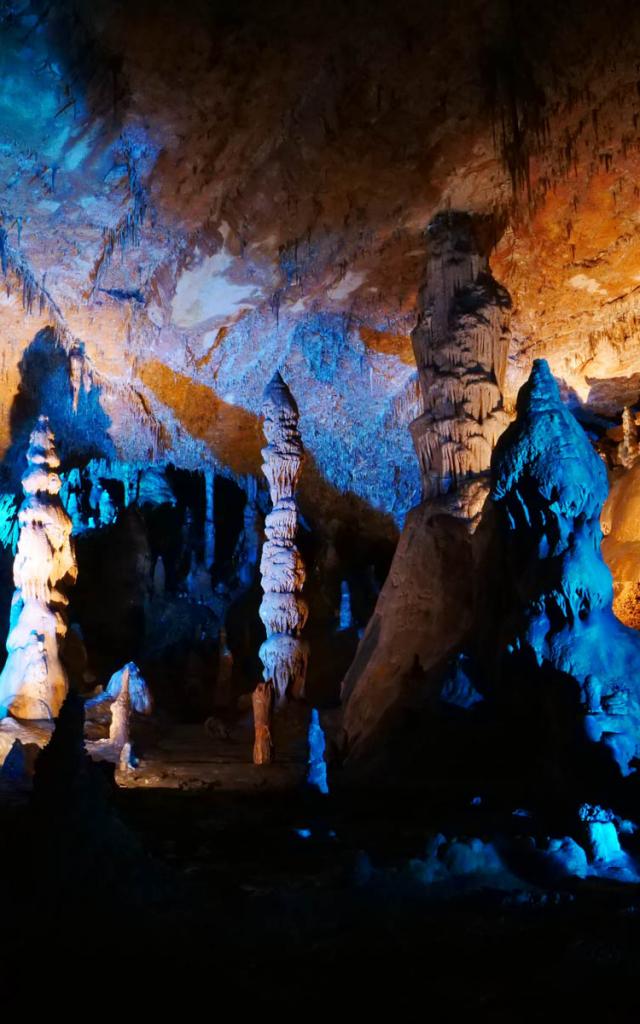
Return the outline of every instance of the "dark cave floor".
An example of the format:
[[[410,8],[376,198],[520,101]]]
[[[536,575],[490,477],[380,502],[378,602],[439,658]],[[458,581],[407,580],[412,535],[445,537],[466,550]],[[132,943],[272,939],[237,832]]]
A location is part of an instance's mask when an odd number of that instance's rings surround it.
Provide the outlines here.
[[[69,819],[41,842],[24,829],[31,812],[27,793],[16,794],[0,803],[5,926],[1,972],[10,987],[7,1006],[22,1005],[36,966],[43,1008],[51,1000],[95,1006],[96,999],[119,1004],[124,1012],[231,1011],[243,1018],[265,1009],[290,1011],[300,1017],[393,1013],[421,1019],[435,1012],[499,1021],[552,1020],[567,1013],[589,1020],[637,1020],[640,961],[640,887],[595,878],[541,885],[531,878],[504,886],[499,879],[452,878],[427,886],[414,866],[424,861],[430,837],[440,829],[450,835],[490,836],[505,824],[499,808],[470,806],[460,787],[388,791],[337,784],[327,797],[305,788],[302,746],[282,747],[283,763],[261,770],[250,765],[248,739],[241,728],[233,741],[208,738],[200,725],[175,728],[147,758],[135,785],[110,790],[110,808],[137,846],[132,854],[121,836],[112,844],[85,837],[82,821]],[[48,870],[53,848],[61,857],[53,876]]]

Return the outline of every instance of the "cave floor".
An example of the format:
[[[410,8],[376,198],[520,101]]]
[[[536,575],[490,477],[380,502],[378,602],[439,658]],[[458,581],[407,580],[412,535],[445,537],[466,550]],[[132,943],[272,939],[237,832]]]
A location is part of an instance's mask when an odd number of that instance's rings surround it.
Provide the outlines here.
[[[403,1015],[410,1020],[441,1013],[452,1019],[464,1013],[486,1021],[550,1021],[564,1015],[589,1020],[637,1021],[640,962],[640,887],[593,879],[544,888],[526,881],[514,889],[460,880],[428,887],[411,867],[424,856],[429,837],[443,826],[448,834],[490,836],[494,825],[489,811],[457,811],[459,793],[417,789],[394,793],[339,784],[325,797],[301,784],[306,773],[306,735],[297,722],[279,733],[279,763],[261,769],[251,765],[251,724],[241,720],[227,738],[209,735],[201,725],[172,725],[146,744],[140,766],[111,791],[109,805],[119,824],[115,834],[109,817],[85,833],[83,821],[54,822],[54,833],[33,841],[28,800],[0,803],[0,846],[5,884],[2,973],[13,982],[5,1006],[21,1005],[37,957],[40,984],[93,1004],[99,991],[107,1001],[117,998],[125,1012],[231,1012],[243,1019],[265,1010],[303,1017]],[[56,852],[60,858],[53,872],[49,865]]]
[[[241,718],[228,727],[218,719],[209,729],[203,724],[175,724],[150,741],[143,742],[140,748],[140,762],[135,768],[118,774],[118,784],[124,788],[151,788],[193,790],[212,787],[224,791],[249,793],[257,790],[290,789],[303,783],[306,773],[307,749],[304,717],[299,715],[277,723],[275,734],[277,756],[271,765],[255,766],[252,761],[253,727],[250,715]]]

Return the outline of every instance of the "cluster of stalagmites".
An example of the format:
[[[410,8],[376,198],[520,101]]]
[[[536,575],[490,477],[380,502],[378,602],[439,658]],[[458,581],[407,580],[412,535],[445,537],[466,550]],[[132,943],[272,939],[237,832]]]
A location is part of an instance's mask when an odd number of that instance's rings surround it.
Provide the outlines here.
[[[68,689],[67,675],[59,657],[58,644],[68,631],[64,611],[68,601],[61,587],[76,580],[77,569],[71,537],[72,524],[58,497],[61,483],[58,471],[60,463],[47,418],[42,415],[31,435],[27,456],[27,469],[22,479],[24,498],[18,514],[20,532],[14,564],[15,590],[11,606],[10,627],[7,643],[8,657],[0,678],[0,707],[19,719],[51,719],[57,716]]]
[[[482,234],[485,227],[466,213],[439,214],[427,229],[429,254],[426,282],[420,293],[418,322],[412,334],[412,339],[424,401],[424,413],[410,425],[422,473],[424,497],[430,498],[458,489],[464,481],[487,473],[494,445],[509,421],[502,405],[502,390],[508,352],[511,303],[508,294],[491,276],[488,261],[489,246],[483,243]]]
[[[253,700],[256,731],[254,757],[256,763],[267,763],[272,757],[271,716],[273,702],[281,706],[287,698],[300,696],[304,685],[308,655],[307,646],[300,635],[307,619],[308,608],[301,594],[305,580],[304,564],[295,542],[298,525],[298,512],[295,494],[302,467],[304,453],[298,426],[298,408],[280,374],[276,373],[265,390],[263,431],[268,444],[262,449],[263,470],[268,482],[273,506],[265,521],[266,540],[263,547],[260,569],[264,594],[259,613],[268,635],[259,652],[263,667],[263,682],[255,689]]]

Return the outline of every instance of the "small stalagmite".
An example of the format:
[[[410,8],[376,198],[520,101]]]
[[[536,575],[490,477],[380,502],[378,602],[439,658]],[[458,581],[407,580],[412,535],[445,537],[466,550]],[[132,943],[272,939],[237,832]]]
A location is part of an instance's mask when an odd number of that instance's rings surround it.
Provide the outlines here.
[[[265,390],[264,403],[264,433],[268,445],[262,450],[264,474],[268,481],[273,508],[265,520],[265,540],[260,567],[264,595],[259,613],[268,635],[259,652],[263,667],[263,682],[258,685],[253,696],[255,731],[254,762],[258,764],[269,762],[273,752],[271,722],[273,708],[283,705],[287,699],[301,696],[306,676],[308,649],[300,635],[307,620],[308,608],[301,594],[305,580],[305,567],[295,542],[298,525],[298,512],[295,494],[302,467],[304,452],[298,426],[299,413],[295,401],[280,374],[276,373]]]
[[[624,407],[622,417],[622,439],[618,445],[618,462],[627,469],[632,468],[640,453],[640,448],[638,430],[633,411],[628,407]]]
[[[68,631],[64,610],[68,600],[61,588],[77,579],[77,568],[71,535],[72,523],[59,498],[61,479],[58,472],[60,463],[47,417],[41,415],[31,436],[27,456],[27,469],[22,479],[24,497],[18,516],[20,531],[13,572],[15,588],[11,606],[9,635],[7,641],[8,658],[0,678],[0,709],[18,718],[40,720],[56,718],[68,690],[67,675],[59,657],[58,644]]]

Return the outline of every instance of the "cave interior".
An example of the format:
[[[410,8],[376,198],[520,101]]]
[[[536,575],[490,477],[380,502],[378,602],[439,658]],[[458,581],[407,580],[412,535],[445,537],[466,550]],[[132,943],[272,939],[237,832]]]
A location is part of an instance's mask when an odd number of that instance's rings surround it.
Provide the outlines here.
[[[93,1001],[106,982],[118,1013],[244,1002],[246,1012],[472,1013],[479,1021],[545,1020],[568,1013],[589,1020],[637,1020],[640,875],[640,10],[620,0],[351,0],[7,0],[0,4],[0,633],[0,797],[5,1005],[21,1007],[36,976],[43,1009],[51,992]]]

